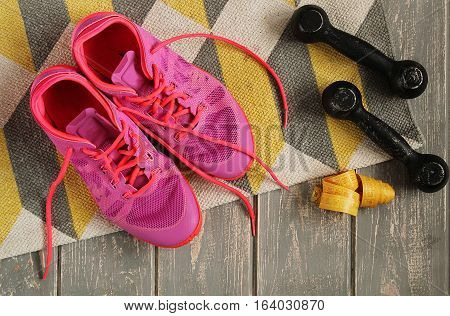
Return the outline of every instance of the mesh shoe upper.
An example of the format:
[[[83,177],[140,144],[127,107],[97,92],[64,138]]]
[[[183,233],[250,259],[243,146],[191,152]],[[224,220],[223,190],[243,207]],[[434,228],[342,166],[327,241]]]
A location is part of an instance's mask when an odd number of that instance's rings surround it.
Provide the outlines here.
[[[157,38],[117,13],[103,13],[89,16],[78,25],[73,34],[73,55],[83,72],[100,89],[118,99],[122,106],[138,111],[144,115],[150,115],[156,119],[180,126],[236,146],[250,152],[254,151],[253,136],[245,114],[224,85],[211,75],[191,64],[167,47],[162,47],[156,52],[152,51],[160,42]],[[248,155],[218,143],[211,142],[188,133],[181,133],[176,130],[160,126],[140,117],[139,122],[156,134],[186,159],[202,170],[214,176],[226,179],[234,179],[243,175],[253,160]],[[169,88],[155,94],[154,98],[161,101],[159,105],[135,102],[133,97],[144,97],[155,92],[162,83]],[[177,97],[174,105],[161,103],[177,92],[185,97]],[[167,117],[169,111],[175,115]],[[195,119],[194,126],[189,125]]]
[[[37,77],[32,88],[30,104],[33,115],[55,145],[59,152],[64,155],[71,149],[71,162],[86,184],[104,216],[117,225],[140,239],[157,245],[170,247],[179,246],[192,239],[200,228],[201,218],[200,210],[192,189],[171,160],[156,150],[139,129],[124,113],[117,111],[114,105],[97,91],[89,82],[72,69],[63,67],[53,67]],[[71,93],[71,89],[76,89],[77,99]],[[118,171],[124,166],[117,174],[117,180],[111,170]],[[110,170],[104,166],[107,162],[111,163]],[[92,156],[88,152],[97,152],[98,156]],[[101,154],[108,152],[104,160]]]

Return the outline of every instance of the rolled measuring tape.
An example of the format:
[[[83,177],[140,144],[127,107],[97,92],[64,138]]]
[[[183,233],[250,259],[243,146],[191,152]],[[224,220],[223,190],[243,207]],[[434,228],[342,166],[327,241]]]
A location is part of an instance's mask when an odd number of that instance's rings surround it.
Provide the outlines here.
[[[381,204],[385,204],[391,201],[395,198],[395,190],[388,184],[370,177],[356,174],[355,170],[351,170],[340,174],[327,177],[322,180],[322,185],[315,187],[311,198],[313,202],[317,203],[320,209],[344,213],[354,216],[357,216],[359,208],[364,208],[368,207],[372,208]]]

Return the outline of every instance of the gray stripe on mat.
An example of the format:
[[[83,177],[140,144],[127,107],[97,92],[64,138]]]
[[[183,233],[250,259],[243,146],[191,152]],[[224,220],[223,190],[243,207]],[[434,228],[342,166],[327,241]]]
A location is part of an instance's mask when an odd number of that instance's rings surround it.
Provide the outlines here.
[[[284,131],[286,142],[300,151],[318,160],[331,168],[338,169],[338,165],[330,138],[324,112],[321,105],[321,96],[318,89],[314,72],[312,67],[308,50],[306,45],[298,42],[294,37],[289,23],[277,44],[269,57],[268,62],[272,66],[279,76],[285,87],[289,109],[289,122],[288,127]]]
[[[145,17],[152,7],[156,0],[112,0],[113,7],[115,11],[128,17],[136,23],[140,25],[143,23]]]
[[[65,29],[69,22],[69,18],[65,4],[63,0],[55,0],[50,2],[46,1],[36,1],[20,0],[18,1],[23,19],[31,51],[34,64],[36,70],[40,69],[47,57]]]
[[[56,158],[56,150],[51,142],[34,120],[29,109],[29,91],[28,91],[4,128],[5,135],[13,169],[15,175],[22,204],[25,209],[33,213],[45,221],[45,208],[46,198],[50,185],[57,176],[60,166]],[[65,234],[73,238],[77,238],[74,228],[72,224],[72,219],[65,190],[64,185],[60,185],[53,199],[53,226]]]

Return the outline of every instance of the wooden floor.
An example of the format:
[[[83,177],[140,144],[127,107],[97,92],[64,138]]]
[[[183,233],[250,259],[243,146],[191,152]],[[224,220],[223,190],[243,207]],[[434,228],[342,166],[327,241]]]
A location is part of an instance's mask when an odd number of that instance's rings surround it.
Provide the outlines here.
[[[256,238],[251,237],[247,215],[239,202],[207,211],[204,215],[205,225],[200,235],[191,245],[175,250],[159,249],[134,240],[124,232],[58,247],[49,281],[43,282],[37,277],[40,266],[39,254],[34,253],[0,261],[0,295],[306,295],[449,295],[449,225],[448,188],[432,195],[419,192],[405,183],[406,174],[400,163],[390,162],[359,171],[393,184],[398,196],[394,203],[368,211],[362,211],[356,219],[320,211],[308,203],[312,184],[304,183],[293,187],[290,193],[277,191],[255,197],[254,202],[259,214],[259,232]],[[446,0],[383,0],[397,57],[420,60],[429,71],[430,83],[426,94],[411,103],[411,110],[426,139],[426,146],[422,150],[444,156],[448,162],[448,94],[449,88],[448,35],[450,2]]]

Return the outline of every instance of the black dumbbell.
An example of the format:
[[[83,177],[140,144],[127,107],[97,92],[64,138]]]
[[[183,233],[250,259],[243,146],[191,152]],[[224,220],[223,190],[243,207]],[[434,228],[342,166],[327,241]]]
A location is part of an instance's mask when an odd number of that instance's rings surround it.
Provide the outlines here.
[[[305,43],[311,43],[322,42],[328,44],[341,53],[360,64],[381,72],[388,78],[391,88],[395,94],[404,99],[411,99],[420,96],[426,89],[428,82],[428,76],[424,67],[420,64],[412,60],[398,61],[393,60],[365,41],[336,28],[331,24],[325,11],[320,7],[313,5],[305,5],[296,10],[292,17],[291,22],[295,36],[301,41]]]
[[[335,118],[353,121],[362,129],[369,138],[394,158],[404,163],[408,170],[412,182],[421,190],[428,193],[435,192],[443,188],[447,183],[449,170],[445,161],[441,158],[437,156],[428,154],[421,154],[412,149],[403,137],[387,124],[365,110],[362,103],[362,97],[360,92],[356,86],[348,82],[340,81],[332,84],[325,89],[322,96],[322,103],[326,113]]]

